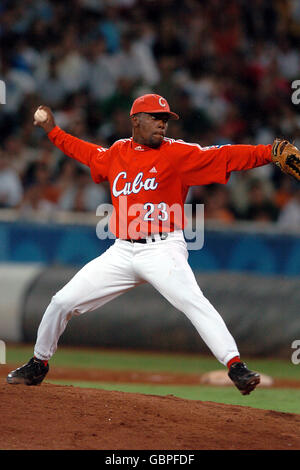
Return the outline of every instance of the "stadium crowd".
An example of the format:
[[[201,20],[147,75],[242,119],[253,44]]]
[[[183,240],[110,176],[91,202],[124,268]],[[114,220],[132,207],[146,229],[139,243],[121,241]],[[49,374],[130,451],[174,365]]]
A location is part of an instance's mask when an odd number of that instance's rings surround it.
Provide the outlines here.
[[[285,137],[300,147],[300,125],[299,104],[292,99],[295,81],[300,79],[300,2],[296,0],[211,0],[207,2],[199,0],[76,0],[66,3],[56,0],[2,0],[0,4],[0,77],[6,87],[6,103],[0,106],[0,208],[18,208],[21,218],[39,212],[52,216],[59,210],[85,212],[94,212],[100,203],[110,201],[108,186],[94,184],[85,168],[65,157],[50,142],[41,129],[33,127],[33,112],[42,103],[52,108],[58,125],[75,136],[108,147],[116,140],[131,135],[129,112],[132,102],[138,95],[153,92],[163,95],[182,119],[169,124],[169,137],[199,143],[203,146],[232,143],[269,144],[276,137]],[[233,174],[228,184],[191,188],[187,202],[205,204],[206,219],[214,219],[231,224],[238,220],[273,222],[286,226],[300,226],[300,187],[271,164],[254,170]]]

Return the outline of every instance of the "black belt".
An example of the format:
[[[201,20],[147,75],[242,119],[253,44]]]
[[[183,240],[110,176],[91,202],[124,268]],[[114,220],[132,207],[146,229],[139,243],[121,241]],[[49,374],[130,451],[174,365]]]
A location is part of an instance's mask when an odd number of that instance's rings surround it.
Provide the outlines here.
[[[155,234],[155,235],[159,235],[160,239],[155,239],[155,236],[153,235],[151,235],[147,238],[135,239],[124,239],[124,241],[127,241],[133,243],[139,243],[144,244],[148,242],[150,237],[151,237],[151,242],[154,242],[164,240],[168,238],[168,233],[158,233],[160,234]]]

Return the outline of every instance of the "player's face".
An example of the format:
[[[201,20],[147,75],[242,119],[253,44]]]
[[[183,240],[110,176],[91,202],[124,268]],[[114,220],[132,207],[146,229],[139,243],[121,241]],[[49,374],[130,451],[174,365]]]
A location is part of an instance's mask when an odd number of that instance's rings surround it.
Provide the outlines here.
[[[133,122],[134,128],[134,140],[138,143],[154,148],[158,148],[162,143],[168,127],[169,113],[140,113]]]

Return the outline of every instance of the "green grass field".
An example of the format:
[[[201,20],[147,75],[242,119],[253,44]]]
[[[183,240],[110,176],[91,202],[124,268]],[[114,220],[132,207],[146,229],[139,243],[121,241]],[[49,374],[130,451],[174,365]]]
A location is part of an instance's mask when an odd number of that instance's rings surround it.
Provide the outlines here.
[[[225,368],[212,357],[204,357],[195,355],[165,354],[140,352],[103,350],[60,347],[55,355],[51,360],[51,367],[86,368],[94,368],[116,370],[133,370],[157,373],[168,372],[187,374],[201,374],[213,370]],[[300,414],[300,389],[273,389],[259,388],[252,394],[246,397],[241,395],[235,387],[218,387],[191,385],[183,385],[137,384],[73,381],[53,381],[50,382],[80,387],[97,388],[155,395],[172,395],[186,399],[206,401],[245,406]],[[300,366],[294,365],[289,361],[269,359],[244,359],[252,369],[271,376],[275,378],[300,380]],[[32,346],[8,346],[6,353],[6,363],[25,363],[32,355]]]

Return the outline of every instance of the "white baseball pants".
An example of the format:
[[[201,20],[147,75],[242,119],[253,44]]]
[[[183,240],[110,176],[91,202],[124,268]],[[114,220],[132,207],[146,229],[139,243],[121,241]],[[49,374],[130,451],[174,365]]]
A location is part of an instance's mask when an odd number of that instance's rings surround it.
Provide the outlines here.
[[[226,365],[228,361],[239,354],[236,344],[219,313],[204,296],[187,261],[188,253],[182,231],[176,231],[169,234],[168,239],[151,242],[151,236],[146,244],[134,243],[117,239],[113,245],[104,253],[84,266],[64,287],[53,296],[49,305],[45,312],[39,327],[34,352],[36,357],[48,361],[56,351],[58,341],[71,317],[95,310],[116,297],[144,282],[148,282],[156,289],[177,309],[184,313],[190,320],[203,340],[220,363]]]

